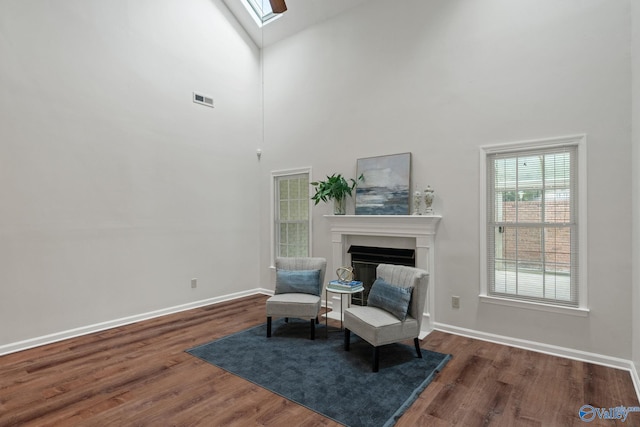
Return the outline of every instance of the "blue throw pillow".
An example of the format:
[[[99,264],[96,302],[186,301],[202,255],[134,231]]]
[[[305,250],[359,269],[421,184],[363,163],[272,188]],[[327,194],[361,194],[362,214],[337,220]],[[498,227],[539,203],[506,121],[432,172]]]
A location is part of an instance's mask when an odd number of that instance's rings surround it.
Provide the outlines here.
[[[380,308],[392,314],[400,320],[404,321],[407,315],[412,294],[413,287],[403,287],[390,284],[381,278],[377,278],[373,284],[368,297],[367,305]]]
[[[320,275],[320,270],[286,270],[278,269],[276,272],[276,285],[275,294],[289,293],[305,293],[319,296],[321,292]]]

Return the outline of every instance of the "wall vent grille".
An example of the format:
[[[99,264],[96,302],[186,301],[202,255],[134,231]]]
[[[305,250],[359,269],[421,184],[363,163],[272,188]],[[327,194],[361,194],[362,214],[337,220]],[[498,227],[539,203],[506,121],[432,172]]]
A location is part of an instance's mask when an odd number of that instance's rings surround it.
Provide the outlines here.
[[[213,108],[213,98],[199,93],[193,92],[193,102]]]

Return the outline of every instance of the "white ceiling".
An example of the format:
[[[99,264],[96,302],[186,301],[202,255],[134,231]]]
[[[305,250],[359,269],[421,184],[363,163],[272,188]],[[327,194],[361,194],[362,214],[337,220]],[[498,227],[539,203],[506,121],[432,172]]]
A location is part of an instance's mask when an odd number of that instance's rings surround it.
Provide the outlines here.
[[[279,18],[260,28],[252,18],[241,0],[223,0],[226,5],[253,40],[260,47],[265,47],[315,24],[335,16],[349,9],[371,0],[286,0],[288,10]]]

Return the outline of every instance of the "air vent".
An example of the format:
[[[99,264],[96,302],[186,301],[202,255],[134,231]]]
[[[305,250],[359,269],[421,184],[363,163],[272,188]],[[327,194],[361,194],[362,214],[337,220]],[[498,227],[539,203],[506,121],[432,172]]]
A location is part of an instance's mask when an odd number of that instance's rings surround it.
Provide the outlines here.
[[[213,98],[199,93],[193,92],[193,102],[213,108]]]

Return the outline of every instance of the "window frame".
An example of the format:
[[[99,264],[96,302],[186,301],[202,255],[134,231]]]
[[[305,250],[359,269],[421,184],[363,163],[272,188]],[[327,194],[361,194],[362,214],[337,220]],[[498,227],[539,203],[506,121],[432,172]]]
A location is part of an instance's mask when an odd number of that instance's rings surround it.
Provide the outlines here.
[[[272,268],[275,268],[275,260],[278,255],[279,238],[277,234],[278,232],[276,225],[277,219],[277,209],[280,207],[276,205],[276,198],[277,194],[276,183],[279,178],[288,177],[292,177],[298,175],[307,175],[309,182],[311,182],[312,172],[311,167],[304,167],[300,168],[297,168],[282,170],[271,171],[271,198],[271,206],[270,213],[271,219],[270,223],[271,231],[271,264]],[[308,224],[308,255],[312,257],[312,201],[310,197],[308,199],[308,214],[307,218]]]
[[[263,2],[268,2],[268,0],[240,0],[245,7],[259,28],[261,28],[265,25],[277,19],[282,16],[282,13],[278,14],[272,12],[264,13],[261,5]]]
[[[479,297],[481,302],[535,310],[567,314],[586,317],[589,312],[588,306],[587,249],[587,199],[586,134],[581,134],[562,137],[515,142],[480,146],[480,248],[481,257],[480,268],[480,293]],[[558,305],[551,302],[540,302],[489,294],[488,275],[489,271],[488,260],[488,240],[487,236],[488,228],[487,208],[489,191],[487,180],[489,156],[495,154],[512,154],[516,155],[533,150],[560,148],[573,145],[577,151],[576,155],[577,167],[576,173],[577,183],[577,214],[576,218],[578,238],[578,306],[572,306]]]

